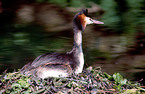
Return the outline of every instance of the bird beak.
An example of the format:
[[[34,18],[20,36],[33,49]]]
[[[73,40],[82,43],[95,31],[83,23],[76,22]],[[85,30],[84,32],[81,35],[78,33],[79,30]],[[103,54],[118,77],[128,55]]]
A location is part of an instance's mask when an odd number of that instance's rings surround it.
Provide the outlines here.
[[[105,23],[97,20],[93,20],[92,18],[93,23],[96,24],[103,24]]]

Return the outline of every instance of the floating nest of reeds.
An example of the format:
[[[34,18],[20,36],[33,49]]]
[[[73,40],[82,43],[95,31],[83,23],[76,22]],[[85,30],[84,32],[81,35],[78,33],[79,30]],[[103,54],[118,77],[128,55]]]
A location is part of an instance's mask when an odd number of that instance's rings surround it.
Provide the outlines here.
[[[76,75],[77,74],[73,74],[66,78],[53,78],[53,77],[46,79],[40,79],[32,76],[28,77],[24,75],[19,72],[7,73],[3,73],[0,77],[0,94],[25,94],[34,93],[51,94],[55,93],[64,94],[76,94],[74,93],[81,94],[86,94],[107,93],[140,93],[145,92],[145,89],[141,87],[139,83],[132,82],[125,79],[118,73],[113,74],[112,76],[102,72],[100,68],[94,69],[92,69],[91,67],[83,71],[83,73]]]

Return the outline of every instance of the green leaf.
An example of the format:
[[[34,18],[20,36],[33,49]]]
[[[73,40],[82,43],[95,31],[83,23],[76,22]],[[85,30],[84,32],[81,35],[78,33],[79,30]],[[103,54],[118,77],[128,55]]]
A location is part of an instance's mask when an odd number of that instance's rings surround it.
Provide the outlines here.
[[[123,78],[119,73],[115,73],[114,75],[113,73],[113,77],[116,82],[119,83]]]
[[[140,90],[141,90],[145,92],[145,89],[140,87],[136,87]]]
[[[16,87],[21,88],[21,85],[17,83],[13,83],[11,87],[14,88]]]
[[[15,94],[14,90],[13,92],[9,93],[11,94]]]
[[[121,85],[127,84],[127,79],[121,79],[120,82]]]
[[[136,89],[128,89],[123,93],[125,94],[136,93],[136,91],[139,91]]]
[[[24,78],[26,79],[22,79],[18,80],[18,82],[22,87],[27,88],[29,87],[28,78]]]
[[[108,79],[108,80],[112,80],[113,78],[113,77],[105,72],[104,73],[105,77],[109,78]]]

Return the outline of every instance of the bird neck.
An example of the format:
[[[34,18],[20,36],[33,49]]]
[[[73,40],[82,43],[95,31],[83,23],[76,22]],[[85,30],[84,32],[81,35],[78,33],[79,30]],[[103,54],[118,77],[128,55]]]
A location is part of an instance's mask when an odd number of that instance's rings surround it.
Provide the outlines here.
[[[83,69],[84,63],[84,59],[82,47],[82,31],[78,30],[74,31],[74,44],[72,52],[73,50],[73,54],[77,63],[77,67],[76,68],[75,73],[81,73]]]
[[[75,31],[74,34],[74,47],[80,49],[78,50],[82,51],[82,33],[79,29],[78,31]]]

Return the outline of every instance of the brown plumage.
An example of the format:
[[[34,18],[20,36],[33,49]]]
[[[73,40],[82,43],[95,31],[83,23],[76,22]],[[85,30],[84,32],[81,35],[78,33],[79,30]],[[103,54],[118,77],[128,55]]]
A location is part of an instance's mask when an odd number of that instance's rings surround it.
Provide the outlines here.
[[[21,72],[27,75],[34,75],[41,78],[56,77],[66,77],[70,75],[72,73],[81,73],[83,69],[84,63],[84,58],[82,48],[82,31],[84,31],[86,27],[87,24],[94,24],[92,23],[98,24],[102,24],[104,23],[93,19],[89,17],[87,17],[87,9],[85,9],[75,15],[73,22],[74,34],[74,44],[72,50],[72,51],[65,53],[47,53],[39,56],[31,63],[26,64],[21,70]]]

